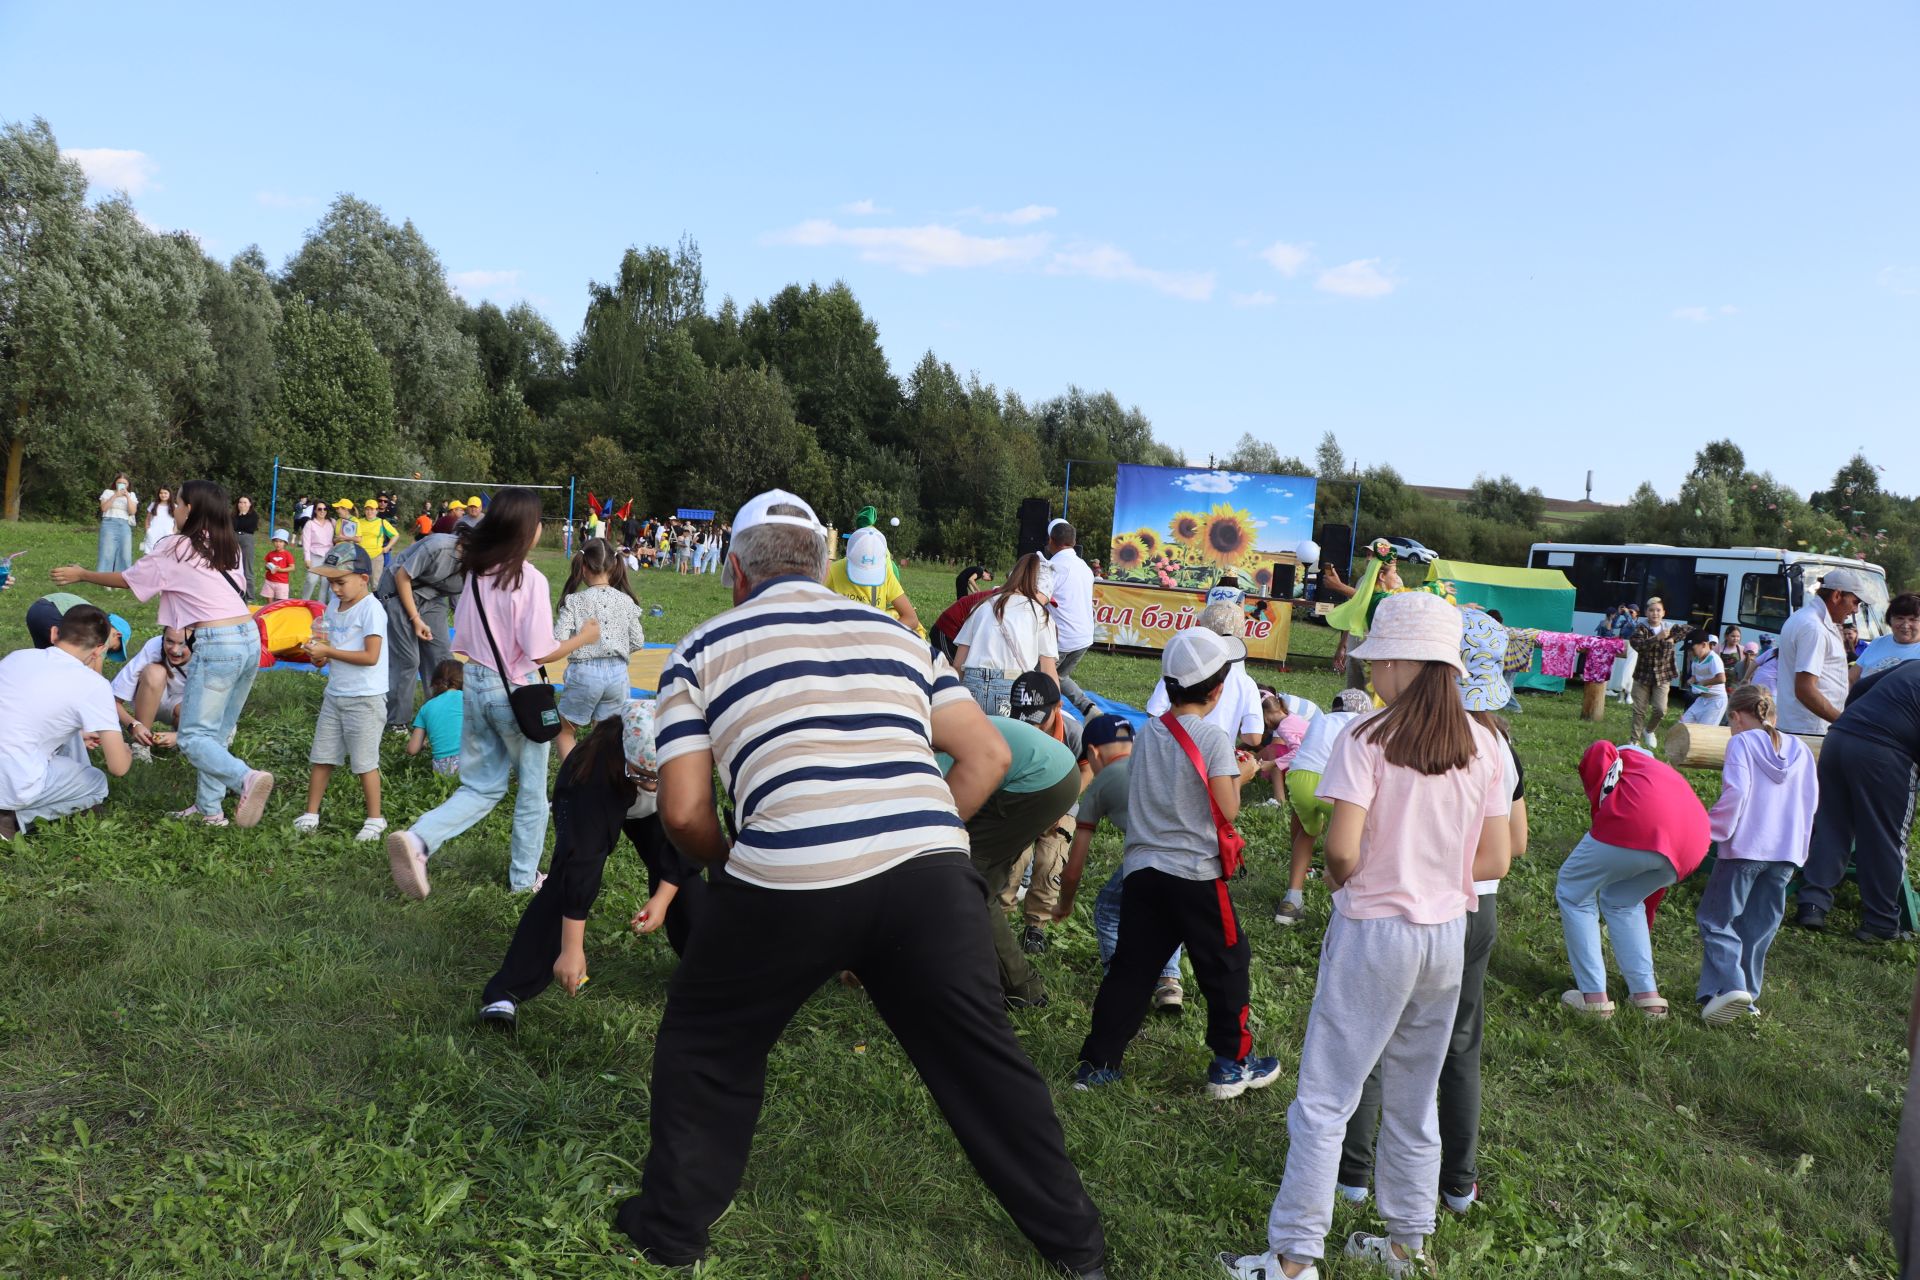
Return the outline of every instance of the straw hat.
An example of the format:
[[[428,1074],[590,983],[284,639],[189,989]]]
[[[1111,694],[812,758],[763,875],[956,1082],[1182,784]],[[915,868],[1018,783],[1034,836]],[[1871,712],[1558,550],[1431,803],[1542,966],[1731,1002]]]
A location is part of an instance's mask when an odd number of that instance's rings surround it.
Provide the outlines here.
[[[1468,711],[1498,712],[1509,704],[1512,694],[1503,672],[1509,637],[1506,628],[1482,610],[1462,610],[1462,638],[1460,653],[1465,673],[1457,679],[1463,706]]]
[[[1459,675],[1467,674],[1461,659],[1462,629],[1460,610],[1439,597],[1423,592],[1401,592],[1389,595],[1380,602],[1365,640],[1351,651],[1351,656],[1371,662],[1401,660],[1445,663]]]

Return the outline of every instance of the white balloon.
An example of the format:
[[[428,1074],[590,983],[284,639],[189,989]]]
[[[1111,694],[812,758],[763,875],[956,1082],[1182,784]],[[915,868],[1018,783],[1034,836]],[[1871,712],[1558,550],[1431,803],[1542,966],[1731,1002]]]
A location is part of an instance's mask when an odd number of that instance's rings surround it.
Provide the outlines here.
[[[1318,563],[1321,553],[1321,549],[1318,544],[1309,539],[1301,541],[1296,547],[1295,551],[1298,561],[1305,566]]]
[[[901,524],[899,517],[896,516],[891,518],[889,522],[892,527],[897,527]]]

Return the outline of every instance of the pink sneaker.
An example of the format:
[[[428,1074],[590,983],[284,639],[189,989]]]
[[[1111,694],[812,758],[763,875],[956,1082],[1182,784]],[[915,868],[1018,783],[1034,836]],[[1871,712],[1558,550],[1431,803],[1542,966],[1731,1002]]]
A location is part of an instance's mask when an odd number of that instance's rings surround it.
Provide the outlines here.
[[[176,820],[187,822],[197,822],[208,826],[223,827],[230,825],[224,814],[204,814],[193,805],[182,810],[173,812],[168,815]]]
[[[431,892],[427,871],[428,855],[421,839],[408,830],[389,833],[385,841],[392,876],[396,885],[405,896],[417,900],[423,899]]]
[[[274,786],[274,778],[271,773],[255,770],[248,773],[241,789],[232,825],[242,828],[250,828],[258,824],[261,819]]]

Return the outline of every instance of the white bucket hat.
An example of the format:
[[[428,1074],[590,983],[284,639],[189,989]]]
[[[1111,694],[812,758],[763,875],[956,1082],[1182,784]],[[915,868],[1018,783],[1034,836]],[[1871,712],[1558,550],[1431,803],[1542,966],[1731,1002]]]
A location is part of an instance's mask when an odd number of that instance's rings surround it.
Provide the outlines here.
[[[1401,660],[1445,663],[1461,676],[1467,674],[1461,659],[1462,623],[1459,609],[1438,596],[1422,591],[1392,593],[1380,602],[1365,640],[1351,651],[1350,656],[1371,662]]]

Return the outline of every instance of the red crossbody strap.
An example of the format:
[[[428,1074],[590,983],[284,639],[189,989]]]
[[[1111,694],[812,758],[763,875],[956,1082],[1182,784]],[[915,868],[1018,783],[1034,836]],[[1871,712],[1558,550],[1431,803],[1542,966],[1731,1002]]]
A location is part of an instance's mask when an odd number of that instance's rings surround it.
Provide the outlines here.
[[[1198,772],[1208,799],[1216,829],[1231,825],[1222,812],[1212,792],[1206,766],[1197,745],[1172,712],[1162,713],[1160,720],[1184,751]]]

